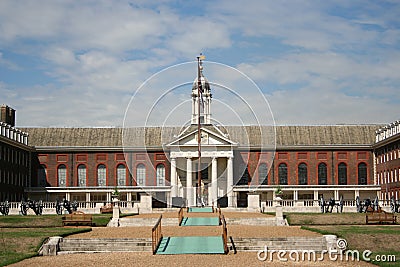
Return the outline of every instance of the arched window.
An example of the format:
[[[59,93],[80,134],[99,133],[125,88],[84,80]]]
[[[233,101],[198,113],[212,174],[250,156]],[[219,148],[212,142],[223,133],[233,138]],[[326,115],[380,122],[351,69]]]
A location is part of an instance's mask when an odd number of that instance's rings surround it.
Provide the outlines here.
[[[304,163],[300,163],[298,166],[298,181],[299,185],[307,185],[308,180],[307,169],[307,165]]]
[[[66,187],[66,179],[67,175],[66,166],[63,164],[62,164],[58,166],[57,170],[58,186],[61,187]]]
[[[125,186],[126,184],[126,168],[124,164],[119,164],[117,167],[117,180],[118,186]]]
[[[318,166],[318,184],[321,185],[327,185],[327,165],[324,163],[320,163]]]
[[[268,185],[268,171],[267,164],[263,163],[262,162],[259,166],[258,171],[259,183],[262,185]]]
[[[138,164],[136,168],[136,173],[137,185],[140,186],[145,186],[146,184],[146,169],[144,164]]]
[[[106,186],[106,166],[103,164],[99,164],[97,168],[97,180],[98,186]]]
[[[247,166],[246,166],[242,175],[240,179],[237,184],[238,185],[248,185],[248,183],[250,179],[250,174]]]
[[[347,183],[347,165],[344,163],[340,163],[338,166],[338,184],[341,185],[346,185]]]
[[[162,164],[158,164],[156,168],[156,172],[157,186],[164,186],[165,184],[165,166]]]
[[[360,163],[358,166],[358,184],[361,185],[367,185],[367,165],[364,163]]]
[[[82,164],[78,166],[78,186],[82,187],[86,186],[86,166]]]
[[[38,186],[41,187],[45,187],[47,183],[47,171],[46,166],[42,164],[42,165],[39,166],[37,174],[38,182]]]
[[[280,163],[278,167],[278,172],[279,184],[282,185],[286,185],[288,184],[288,180],[287,165],[284,163]]]

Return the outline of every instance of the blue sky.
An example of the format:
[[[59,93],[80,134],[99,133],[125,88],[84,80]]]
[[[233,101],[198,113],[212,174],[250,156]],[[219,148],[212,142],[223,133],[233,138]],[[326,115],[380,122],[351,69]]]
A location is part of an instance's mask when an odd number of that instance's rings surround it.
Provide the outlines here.
[[[386,123],[400,119],[398,113],[400,74],[400,1],[284,1],[111,1],[107,0],[57,1],[50,0],[30,1],[1,0],[0,8],[0,104],[7,104],[17,109],[17,126],[122,126],[126,107],[136,89],[153,74],[172,65],[194,60],[201,51],[209,61],[222,63],[236,68],[254,80],[269,103],[277,125]],[[189,85],[187,97],[191,97]],[[205,75],[207,76],[207,66],[205,62]],[[193,80],[197,72],[193,69]]]

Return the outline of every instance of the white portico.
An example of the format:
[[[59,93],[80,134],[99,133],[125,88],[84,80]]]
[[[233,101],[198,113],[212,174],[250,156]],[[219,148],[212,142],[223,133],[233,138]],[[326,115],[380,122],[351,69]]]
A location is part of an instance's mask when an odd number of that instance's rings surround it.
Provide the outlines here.
[[[166,146],[170,149],[171,172],[171,204],[174,197],[182,198],[187,206],[194,206],[198,204],[197,200],[201,199],[202,204],[209,205],[216,205],[219,198],[227,196],[228,200],[228,206],[233,207],[234,204],[232,192],[233,184],[233,148],[237,146],[236,143],[228,139],[228,135],[212,124],[211,113],[211,100],[212,96],[209,83],[203,74],[203,69],[201,60],[199,60],[198,71],[198,75],[193,84],[191,98],[192,96],[192,102],[191,125],[189,125],[176,137],[177,138]],[[196,190],[199,185],[198,178],[199,168],[201,173],[201,191]]]
[[[214,133],[211,129],[219,130],[211,126],[203,126],[201,129],[201,147],[202,145],[201,158],[202,186],[202,194],[205,198],[205,204],[212,205],[217,205],[217,200],[224,196],[228,196],[228,206],[234,206],[232,198],[233,176],[233,149],[237,144],[231,141],[221,133]],[[191,206],[196,205],[198,180],[197,181],[198,165],[197,136],[198,132],[196,128],[189,126],[177,139],[169,144],[171,164],[171,197],[181,197],[186,200],[186,205]]]

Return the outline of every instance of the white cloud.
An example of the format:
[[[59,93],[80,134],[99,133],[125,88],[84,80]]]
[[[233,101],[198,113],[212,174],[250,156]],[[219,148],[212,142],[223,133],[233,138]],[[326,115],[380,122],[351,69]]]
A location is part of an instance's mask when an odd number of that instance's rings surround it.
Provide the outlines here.
[[[1,94],[5,100],[19,108],[19,117],[22,124],[70,126],[95,126],[120,124],[120,119],[132,93],[157,70],[175,63],[191,59],[201,51],[208,50],[215,55],[231,56],[237,60],[234,64],[262,87],[279,119],[286,123],[297,123],[359,121],[389,120],[396,116],[383,112],[390,101],[395,102],[400,100],[397,92],[400,79],[398,72],[400,67],[398,6],[387,8],[375,2],[356,3],[345,1],[336,3],[308,1],[250,1],[245,4],[227,1],[205,3],[205,13],[189,11],[167,1],[155,4],[143,1],[132,4],[126,1],[89,0],[76,2],[44,0],[40,2],[29,0],[23,2],[3,0],[0,4],[0,67],[21,71],[19,58],[5,57],[6,53],[29,57],[30,61],[23,66],[50,77],[49,81],[28,82],[35,73],[26,75],[26,85],[7,84],[6,77],[0,85]],[[215,81],[224,81],[224,85],[234,88],[238,85],[229,71],[210,70],[206,75]],[[184,76],[185,82],[194,80],[195,70],[190,69],[169,79],[167,84],[155,84],[154,95],[158,94]],[[190,92],[178,91],[175,96],[178,101],[190,97]],[[249,47],[257,49],[257,57],[249,57]],[[239,88],[240,93],[246,95],[245,88]]]

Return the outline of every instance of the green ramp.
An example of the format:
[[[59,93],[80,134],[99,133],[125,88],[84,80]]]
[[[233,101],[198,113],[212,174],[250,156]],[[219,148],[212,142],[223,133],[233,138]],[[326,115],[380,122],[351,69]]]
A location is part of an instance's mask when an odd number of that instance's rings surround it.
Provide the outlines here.
[[[212,213],[213,211],[212,207],[189,207],[188,210],[188,212],[195,212],[199,213],[201,212],[208,213]]]
[[[163,237],[157,250],[155,254],[162,255],[166,255],[189,254],[225,254],[224,250],[224,246],[222,236],[185,236],[183,237]]]
[[[185,217],[182,221],[181,226],[217,226],[221,223],[220,222],[218,217]]]

